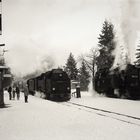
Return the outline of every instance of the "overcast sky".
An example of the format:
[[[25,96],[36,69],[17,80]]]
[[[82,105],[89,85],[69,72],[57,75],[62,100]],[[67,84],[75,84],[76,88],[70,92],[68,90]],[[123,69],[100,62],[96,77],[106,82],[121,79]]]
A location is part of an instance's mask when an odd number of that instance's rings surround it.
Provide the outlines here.
[[[65,64],[70,52],[74,54],[76,59],[80,54],[88,52],[91,48],[97,46],[98,36],[101,30],[104,20],[107,19],[111,21],[115,25],[115,29],[119,31],[120,20],[121,14],[121,0],[3,0],[2,10],[3,14],[3,34],[0,40],[1,42],[6,44],[5,48],[9,50],[5,55],[6,60],[14,73],[23,75],[33,71],[41,67],[48,67],[49,63],[54,63],[54,67],[60,66]],[[41,66],[42,62],[45,66]]]

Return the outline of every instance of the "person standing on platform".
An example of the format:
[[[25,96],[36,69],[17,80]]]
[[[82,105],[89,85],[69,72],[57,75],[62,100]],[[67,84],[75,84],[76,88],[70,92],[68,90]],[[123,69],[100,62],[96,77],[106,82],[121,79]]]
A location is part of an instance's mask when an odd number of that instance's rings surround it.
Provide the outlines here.
[[[9,100],[13,99],[12,98],[12,88],[11,85],[8,89],[9,96]]]
[[[14,85],[12,93],[13,100],[15,100],[15,95],[16,89]]]
[[[18,86],[16,86],[16,88],[17,100],[19,100],[20,96],[20,90]]]
[[[24,93],[25,103],[28,103],[28,97],[29,91],[28,90],[28,86],[27,83],[24,87]]]

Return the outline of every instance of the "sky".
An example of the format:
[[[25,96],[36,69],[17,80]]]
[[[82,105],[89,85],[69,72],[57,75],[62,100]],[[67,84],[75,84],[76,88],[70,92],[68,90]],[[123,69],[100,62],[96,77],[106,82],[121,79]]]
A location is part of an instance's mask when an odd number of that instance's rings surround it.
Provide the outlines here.
[[[38,69],[43,69],[56,68],[59,66],[64,66],[69,55],[71,51],[72,52],[76,60],[80,54],[84,54],[89,52],[92,47],[97,47],[98,38],[102,28],[102,25],[105,19],[109,20],[115,25],[115,29],[119,34],[123,15],[122,10],[125,6],[129,7],[130,3],[130,0],[10,0],[3,0],[2,7],[3,34],[0,38],[0,43],[5,43],[5,49],[9,50],[5,55],[6,62],[10,66],[12,73],[18,76],[22,76],[27,74],[33,72]],[[122,6],[122,1],[125,3]],[[125,10],[129,12],[129,9]],[[127,6],[127,2],[129,5]],[[136,3],[139,4],[139,2]]]

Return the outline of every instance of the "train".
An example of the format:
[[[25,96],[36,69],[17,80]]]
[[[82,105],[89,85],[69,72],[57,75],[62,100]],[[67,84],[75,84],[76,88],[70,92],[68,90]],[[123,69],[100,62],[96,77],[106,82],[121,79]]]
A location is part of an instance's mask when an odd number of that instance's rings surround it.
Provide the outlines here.
[[[118,67],[114,69],[110,70],[106,69],[101,69],[96,72],[94,80],[94,86],[95,90],[99,93],[103,93],[110,97],[122,97],[130,99],[140,99],[140,67],[138,67],[135,65],[131,64],[127,64],[126,68],[122,70]]]
[[[57,69],[53,69],[49,71],[45,72],[47,73],[42,73],[42,74],[38,76],[27,80],[28,90],[29,88],[29,93],[33,95],[35,94],[35,91],[42,92],[43,92],[45,96],[44,98],[49,100],[60,101],[67,101],[71,99],[71,84],[70,79],[67,74],[66,72],[59,68]]]

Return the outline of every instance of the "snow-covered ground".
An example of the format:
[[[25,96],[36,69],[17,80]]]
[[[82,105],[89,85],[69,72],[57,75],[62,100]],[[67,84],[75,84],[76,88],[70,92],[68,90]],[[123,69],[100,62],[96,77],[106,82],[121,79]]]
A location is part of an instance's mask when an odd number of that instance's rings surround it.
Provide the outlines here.
[[[110,117],[110,114],[102,115],[103,112],[91,111],[78,108],[70,105],[66,105],[65,103],[59,103],[53,102],[46,100],[41,99],[37,97],[29,96],[29,103],[24,103],[24,96],[21,94],[20,100],[13,100],[9,101],[7,92],[5,92],[5,104],[7,104],[7,108],[0,109],[0,139],[3,140],[140,140],[140,120],[131,119],[130,121],[135,123],[130,123],[127,121],[120,121],[125,119],[117,116],[113,117]],[[74,98],[73,96],[70,102],[82,104],[96,108],[115,112],[129,115],[131,116],[140,117],[140,101],[136,101],[120,99],[115,99],[92,95],[86,92],[81,92],[82,98]]]

